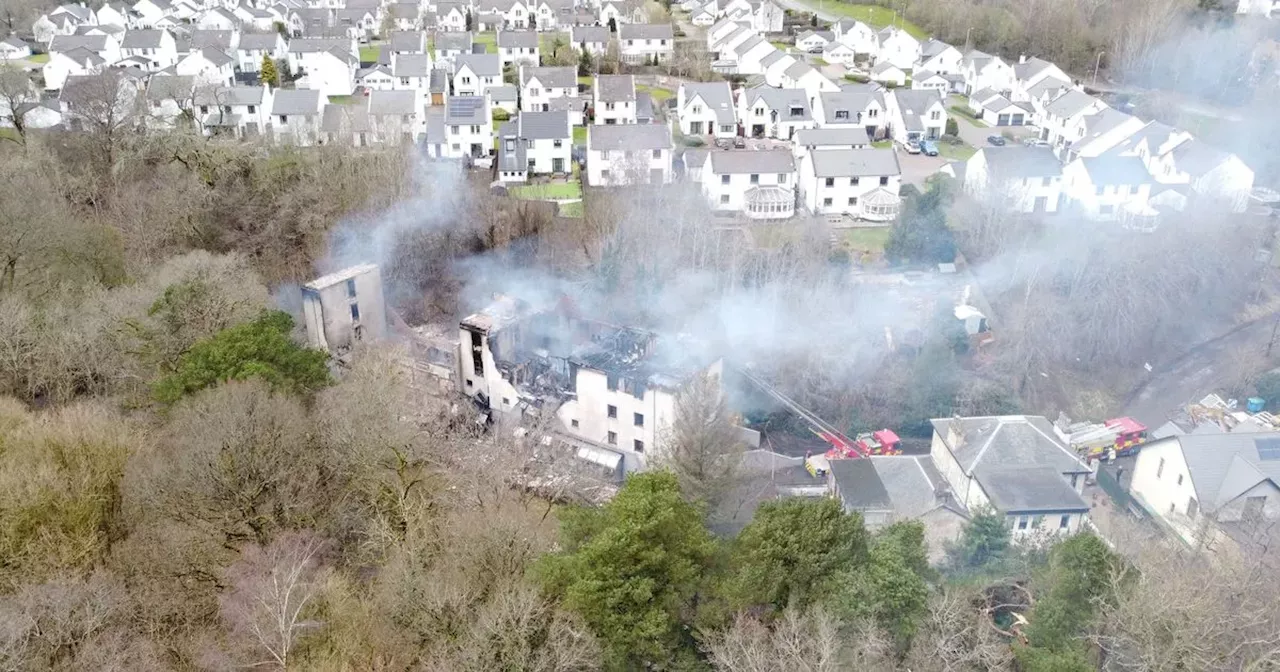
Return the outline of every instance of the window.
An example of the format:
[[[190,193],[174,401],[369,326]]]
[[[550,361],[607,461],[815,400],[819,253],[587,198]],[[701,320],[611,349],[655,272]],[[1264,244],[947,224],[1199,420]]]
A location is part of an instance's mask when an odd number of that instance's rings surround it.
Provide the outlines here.
[[[634,44],[634,40],[629,39],[625,42],[627,42],[627,46],[633,46]]]
[[[1050,186],[1053,178],[1047,176],[1042,178],[1042,186]]]
[[[732,133],[734,130],[734,126],[730,124],[731,125],[720,125],[721,132],[726,133]]]
[[[613,445],[617,445],[617,433],[610,430],[607,434],[607,440],[608,444]]]
[[[722,185],[726,185],[730,184],[731,176],[726,174],[721,176],[721,183]]]
[[[833,187],[834,185],[834,178],[828,177],[829,178],[825,178],[825,186],[828,187]]]
[[[664,38],[665,39],[660,39],[660,46],[666,46],[667,42],[668,41]]]
[[[411,80],[407,77],[402,77],[401,79],[400,77],[401,84],[404,86],[408,86]]]
[[[644,427],[644,415],[640,413],[633,413],[633,424],[638,427]]]
[[[503,397],[502,400],[502,404],[505,406],[509,406],[510,402],[509,398]]]
[[[1096,188],[1096,194],[1100,196],[1104,194],[1104,189],[1101,185]]]
[[[874,118],[878,116],[878,110],[874,108],[873,108],[868,111],[867,117]]]
[[[280,115],[279,117],[280,123],[285,124],[289,123],[288,122],[288,116],[286,115]]]
[[[703,111],[701,105],[693,105],[691,110],[693,114],[699,114]]]
[[[1162,477],[1162,474],[1166,459],[1162,458],[1159,460],[1156,477],[1158,479]]]
[[[644,452],[644,444],[642,440],[636,439],[633,443],[633,447],[635,452],[642,453]]]
[[[762,116],[766,113],[763,107],[757,107],[754,112],[756,116]]]
[[[778,184],[786,184],[788,180],[788,174],[777,174],[777,180]]]
[[[478,125],[473,125],[470,130],[472,134],[476,134],[480,133],[480,126]]]
[[[250,114],[254,114],[255,112],[255,106],[250,104],[247,108],[248,113]]]
[[[613,405],[607,405],[607,417],[613,419],[617,419],[617,407]]]
[[[1059,529],[1068,529],[1070,522],[1070,514],[1060,516]]]
[[[724,194],[720,196],[720,203],[723,204],[728,204],[730,200],[730,196],[728,194]]]
[[[856,206],[858,201],[857,197],[850,197],[848,200],[848,205],[852,206]]]
[[[759,185],[759,174],[750,174],[750,183],[754,185]]]
[[[1179,474],[1177,478],[1177,485],[1179,485],[1180,486],[1183,482],[1183,475]]]
[[[1019,516],[1017,520],[1017,530],[1026,530],[1029,524],[1029,520],[1027,516]]]
[[[606,386],[609,391],[617,391],[619,388],[619,377],[615,375],[611,374],[606,374]],[[612,415],[609,417],[613,417]]]
[[[1188,502],[1187,511],[1187,516],[1194,519],[1198,512],[1198,502],[1193,498],[1189,498]]]
[[[208,106],[204,105],[201,105],[199,109],[201,114],[208,114]]]
[[[833,199],[829,197],[828,198],[824,198],[823,203],[824,207],[830,207],[833,203]]]
[[[356,284],[354,279],[348,279],[346,282],[346,292],[348,298],[356,298]]]
[[[539,89],[535,88],[531,88],[530,91],[530,96],[534,97],[539,96]]]
[[[860,182],[860,178],[855,176],[850,178],[850,186],[859,186]]]
[[[662,150],[658,149],[654,149],[651,153],[652,158],[657,159],[662,159]]]
[[[471,82],[471,78],[466,76],[462,76],[461,80],[463,84],[470,84]]]
[[[455,125],[450,127],[451,133],[451,134],[456,135],[460,134],[460,126]]]
[[[800,117],[804,115],[804,108],[799,106],[791,106],[789,111],[791,117]]]
[[[555,139],[553,142],[553,147],[556,148],[562,148],[563,144],[562,140],[560,139]]]
[[[353,303],[350,306],[350,312],[352,320],[357,321],[360,319],[360,315],[358,305],[359,304]]]
[[[887,186],[889,182],[889,178],[886,176],[882,176],[879,178],[879,182],[880,186]]]
[[[930,113],[930,119],[933,120],[938,120],[940,117],[940,112],[936,110],[935,110]]]
[[[579,428],[579,421],[576,419],[571,419],[570,424],[571,424],[571,428],[575,429]]]
[[[473,387],[474,383],[471,379],[467,379],[466,382],[466,386],[469,387]]]
[[[837,110],[835,113],[835,119],[849,119],[849,112],[846,110]]]
[[[605,110],[610,111],[614,110],[614,106],[615,104],[611,102],[606,102],[605,105]]]

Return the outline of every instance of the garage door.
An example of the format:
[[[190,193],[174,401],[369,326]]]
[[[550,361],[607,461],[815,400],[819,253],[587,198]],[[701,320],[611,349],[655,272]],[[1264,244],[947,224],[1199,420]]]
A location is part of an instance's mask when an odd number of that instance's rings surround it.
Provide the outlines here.
[[[1017,114],[1013,114],[1011,118],[1011,125],[1015,126],[1019,126],[1024,125],[1024,115],[1019,113]]]
[[[1010,114],[999,114],[997,118],[997,126],[1008,126],[1010,121]]]

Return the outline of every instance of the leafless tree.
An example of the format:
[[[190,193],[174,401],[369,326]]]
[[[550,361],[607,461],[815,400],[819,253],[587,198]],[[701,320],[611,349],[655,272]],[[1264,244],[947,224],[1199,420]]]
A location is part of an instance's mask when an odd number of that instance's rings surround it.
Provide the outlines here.
[[[28,111],[28,104],[38,100],[30,76],[23,70],[9,63],[0,64],[0,121],[6,122],[13,127],[17,137],[3,136],[19,144],[26,145],[26,127],[25,119]]]
[[[729,627],[708,637],[705,649],[713,668],[725,672],[832,672],[851,668],[853,649],[868,642],[856,642],[841,631],[839,622],[820,609],[804,614],[788,608],[775,623],[771,626],[750,615],[739,614]]]
[[[745,447],[729,414],[718,376],[704,372],[697,376],[678,394],[675,404],[675,416],[669,433],[658,445],[658,462],[675,473],[687,498],[704,503],[713,511],[739,482],[742,457]]]
[[[123,144],[140,121],[139,106],[142,97],[136,82],[115,69],[108,69],[99,74],[71,77],[64,86],[61,97],[67,104],[68,120],[71,127],[85,131],[98,169],[105,173],[114,167]]]
[[[905,668],[922,672],[974,672],[1012,670],[1014,662],[1008,643],[995,628],[990,616],[980,609],[980,596],[964,588],[945,588],[931,596],[927,615],[904,662]]]
[[[274,667],[283,670],[288,669],[291,654],[300,638],[323,625],[311,619],[310,608],[318,595],[327,573],[321,562],[326,545],[323,540],[308,532],[289,532],[281,535],[264,547],[255,545],[245,549],[242,558],[226,570],[227,593],[220,601],[220,613],[233,635],[247,651],[246,664],[251,667]]]

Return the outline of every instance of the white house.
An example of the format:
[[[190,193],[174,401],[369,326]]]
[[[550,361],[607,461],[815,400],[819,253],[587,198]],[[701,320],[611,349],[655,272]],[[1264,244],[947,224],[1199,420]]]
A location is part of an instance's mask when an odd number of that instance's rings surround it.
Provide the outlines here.
[[[224,85],[229,86],[234,83],[233,59],[221,50],[209,48],[191,52],[179,60],[174,69],[177,75],[194,76],[199,85]],[[348,84],[347,93],[351,91]]]
[[[535,12],[530,3],[526,3],[522,0],[481,0],[474,5],[476,13],[497,14],[502,15],[503,27],[509,30],[525,30],[531,28],[531,20],[535,16]]]
[[[31,47],[23,40],[15,36],[10,36],[0,41],[0,61],[22,59],[29,58],[32,54]]]
[[[795,44],[798,49],[810,53],[818,53],[830,43],[836,40],[833,32],[821,30],[805,30],[796,36]]]
[[[1024,56],[1019,58],[1019,63],[1013,66],[1014,74],[1013,89],[1010,96],[1011,100],[1018,102],[1025,102],[1040,96],[1047,88],[1071,88],[1071,78],[1053,63],[1035,57],[1029,58]]]
[[[278,61],[284,58],[287,52],[287,45],[282,35],[277,32],[268,33],[245,33],[240,36],[239,42],[234,54],[237,69],[243,72],[255,73],[260,72],[264,58],[269,58],[274,61]]]
[[[808,152],[801,161],[799,175],[800,201],[808,211],[815,214],[844,215],[871,221],[888,222],[897,218],[901,205],[899,194],[901,171],[896,154],[893,149],[822,149]]]
[[[877,64],[886,61],[904,70],[913,68],[920,57],[921,51],[921,43],[904,30],[888,26],[877,33],[878,48],[875,54]]]
[[[608,26],[612,24],[619,27],[628,23],[637,23],[645,21],[646,13],[642,3],[634,0],[605,0],[601,3],[598,15],[600,24]]]
[[[540,62],[539,37],[537,31],[498,31],[497,36],[497,45],[502,68],[517,64],[537,66]]]
[[[194,115],[197,123],[205,135],[230,134],[236,137],[261,137],[268,127],[273,98],[273,93],[267,86],[197,87],[194,94]]]
[[[864,127],[873,138],[877,137],[888,122],[887,105],[883,90],[875,85],[863,85],[859,87],[850,86],[837,91],[820,93],[815,101],[814,115],[820,127],[855,125]]]
[[[593,101],[594,123],[606,125],[625,124],[637,124],[637,116],[636,92],[633,75],[596,75],[592,89]]]
[[[669,128],[661,124],[627,124],[605,125],[588,125],[587,150],[587,184],[594,186],[614,186],[632,184],[666,184],[672,180],[673,146]]]
[[[905,71],[887,60],[881,60],[874,65],[870,71],[870,80],[895,87],[905,86],[907,75]]]
[[[933,72],[929,70],[917,70],[913,72],[911,87],[914,90],[935,90],[945,95],[950,91],[950,81],[942,75]]]
[[[961,65],[966,84],[966,94],[985,89],[990,89],[999,93],[1006,94],[1011,93],[1014,87],[1015,76],[1013,68],[1001,58],[974,49],[964,55]]]
[[[319,136],[322,107],[328,102],[327,97],[318,90],[312,89],[281,89],[274,92],[270,113],[270,128],[274,138],[278,141],[307,146],[315,143]]]
[[[324,96],[349,95],[354,91],[355,74],[359,69],[359,59],[348,52],[338,49],[308,53],[298,60],[302,67],[302,77],[299,81],[309,88],[319,90]]]
[[[692,83],[684,81],[677,91],[676,113],[682,134],[695,136],[708,135],[718,138],[729,138],[737,135],[737,121],[732,93],[727,82]]]
[[[634,64],[665,63],[670,61],[674,53],[674,32],[671,24],[626,23],[619,26],[618,31],[619,51],[620,57],[625,63]]]
[[[369,68],[363,68],[356,72],[355,86],[368,90],[392,90],[396,88],[397,80],[392,74],[391,66],[381,65],[376,65]]]
[[[298,74],[308,70],[308,60],[314,58],[319,54],[332,51],[351,56],[358,60],[358,51],[355,40],[346,37],[330,38],[294,38],[288,41],[286,56],[287,65],[290,72]]]
[[[520,86],[520,109],[527,111],[546,111],[550,109],[550,100],[558,98],[578,98],[577,70],[573,67],[527,67],[523,66],[519,68],[518,79]]]
[[[712,209],[719,213],[740,213],[749,219],[760,220],[788,219],[795,215],[797,179],[794,156],[786,148],[756,151],[712,151],[702,168],[700,183]]]
[[[1017,126],[1030,125],[1035,122],[1034,111],[1028,103],[1014,103],[1006,97],[990,89],[982,89],[971,94],[968,100],[968,107],[977,117],[990,126]]]
[[[1066,149],[1083,135],[1083,126],[1078,124],[1079,120],[1086,115],[1093,114],[1107,107],[1102,101],[1079,90],[1071,89],[1066,91],[1046,104],[1040,116],[1039,123],[1041,131],[1040,138],[1050,143],[1059,155],[1063,156]]]
[[[445,104],[444,127],[446,135],[446,142],[444,158],[466,158],[477,159],[490,156],[493,146],[494,131],[492,122],[491,105],[486,95],[473,96],[456,95],[449,98]],[[428,128],[428,136],[432,132]]]
[[[876,31],[863,22],[850,19],[843,19],[833,24],[833,31],[837,40],[853,49],[859,55],[875,56],[879,50],[879,41]]]
[[[1105,108],[1076,120],[1074,128],[1069,128],[1069,137],[1073,138],[1062,159],[1068,162],[1078,157],[1097,157],[1109,152],[1131,139],[1146,127],[1145,123],[1133,116],[1111,108]]]
[[[179,127],[179,125],[188,126],[194,121],[200,123],[193,106],[193,101],[196,90],[194,77],[173,75],[157,75],[149,79],[143,97],[145,108],[144,121],[148,127],[171,129]]]
[[[784,70],[779,85],[784,88],[801,88],[812,98],[823,93],[840,91],[841,87],[804,61],[797,61]]]
[[[205,12],[201,14],[195,23],[195,25],[202,29],[223,30],[232,30],[238,28],[240,24],[240,20],[229,10],[219,7]]]
[[[1001,147],[983,147],[965,162],[963,174],[963,189],[975,198],[1008,210],[1026,213],[1057,213],[1063,203],[1063,165],[1048,147],[1005,146]]]
[[[771,54],[778,53],[778,49],[762,37],[757,35],[742,42],[731,52],[736,65],[734,72],[743,75],[764,74],[763,60]]]
[[[428,91],[430,85],[431,65],[430,56],[424,53],[406,53],[402,54],[392,54],[390,68],[392,77],[394,81],[392,88],[398,90]]]
[[[584,50],[596,57],[604,55],[611,37],[609,30],[606,26],[572,26],[570,30],[570,43],[573,48],[580,52]]]
[[[746,134],[752,137],[768,137],[783,140],[793,140],[797,131],[815,127],[815,121],[804,91],[800,89],[782,89],[766,86],[760,86],[738,92],[738,120]]]
[[[900,89],[889,92],[886,98],[889,118],[889,127],[892,138],[900,144],[905,144],[913,140],[937,140],[944,134],[948,117],[946,107],[942,95],[935,90],[910,90]]]
[[[94,23],[101,25],[112,25],[127,29],[138,27],[138,15],[130,6],[121,2],[106,2],[94,11],[95,18]]]
[[[452,32],[465,32],[467,27],[467,18],[468,8],[459,3],[453,2],[440,2],[437,5],[436,26],[439,31],[447,33]]]
[[[432,50],[432,56],[434,61],[439,64],[452,64],[458,55],[472,53],[472,34],[464,32],[439,32],[434,37],[434,46]]]
[[[1135,156],[1104,155],[1099,157],[1075,159],[1063,168],[1064,191],[1073,208],[1089,219],[1100,220],[1119,220],[1131,225],[1140,226],[1154,218],[1156,214],[1147,203],[1154,181],[1139,158]]]
[[[847,44],[834,40],[825,45],[822,49],[822,59],[829,63],[835,63],[843,65],[847,68],[853,68],[858,56],[855,50]]]
[[[93,12],[84,4],[69,3],[60,6],[47,14],[40,16],[32,25],[33,36],[40,44],[47,44],[55,37],[59,35],[72,35],[78,26],[87,24],[93,26],[96,22],[96,18]]]
[[[947,481],[958,500],[971,511],[990,508],[1005,518],[1015,543],[1038,542],[1054,537],[1073,534],[1081,530],[1088,516],[1089,506],[1081,495],[1090,468],[1057,438],[1051,423],[1041,416],[990,416],[932,420],[934,430],[930,456],[935,466]]]
[[[498,163],[499,179],[505,181],[520,181],[529,175],[546,174],[568,174],[571,170],[572,133],[567,112],[562,111],[552,112],[522,112],[512,121],[505,123],[499,135]]]
[[[847,149],[863,149],[871,147],[871,139],[862,127],[850,126],[846,127],[814,128],[797,130],[792,145],[792,151],[797,161],[797,166],[802,167],[806,156],[811,152],[816,151]]]
[[[941,75],[960,74],[963,56],[959,50],[944,42],[932,38],[921,43],[919,59],[915,65],[915,72],[926,70]]]
[[[454,95],[465,96],[481,96],[490,87],[502,85],[502,67],[497,54],[464,54],[454,58],[453,90]]]
[[[83,36],[79,35],[61,35],[54,38],[50,43],[48,51],[50,59],[42,68],[46,89],[60,89],[68,76],[92,74],[100,71],[103,66],[120,60],[120,50],[117,42],[111,37],[104,35]]]
[[[389,33],[387,45],[392,54],[428,54],[428,36],[425,31],[417,30],[396,30]]]
[[[1280,518],[1280,435],[1274,432],[1252,433],[1198,433],[1172,436],[1147,442],[1139,453],[1133,468],[1130,492],[1150,515],[1158,518],[1190,546],[1212,552],[1222,551],[1224,545],[1235,550],[1254,551],[1259,540],[1269,538],[1265,532]]]

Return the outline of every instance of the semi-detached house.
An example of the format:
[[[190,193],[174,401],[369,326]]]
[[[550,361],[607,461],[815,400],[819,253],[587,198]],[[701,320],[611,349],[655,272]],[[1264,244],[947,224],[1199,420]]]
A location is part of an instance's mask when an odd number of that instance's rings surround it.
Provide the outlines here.
[[[327,96],[314,89],[283,89],[275,91],[271,106],[270,123],[274,138],[279,141],[305,146],[315,143],[319,136],[322,107],[327,103]]]
[[[537,32],[524,30],[518,31],[498,31],[497,36],[497,46],[502,68],[514,65],[538,66],[540,62],[539,37]]]
[[[497,55],[493,54],[464,54],[454,57],[453,94],[460,96],[482,96],[488,88],[502,84],[502,66]]]

